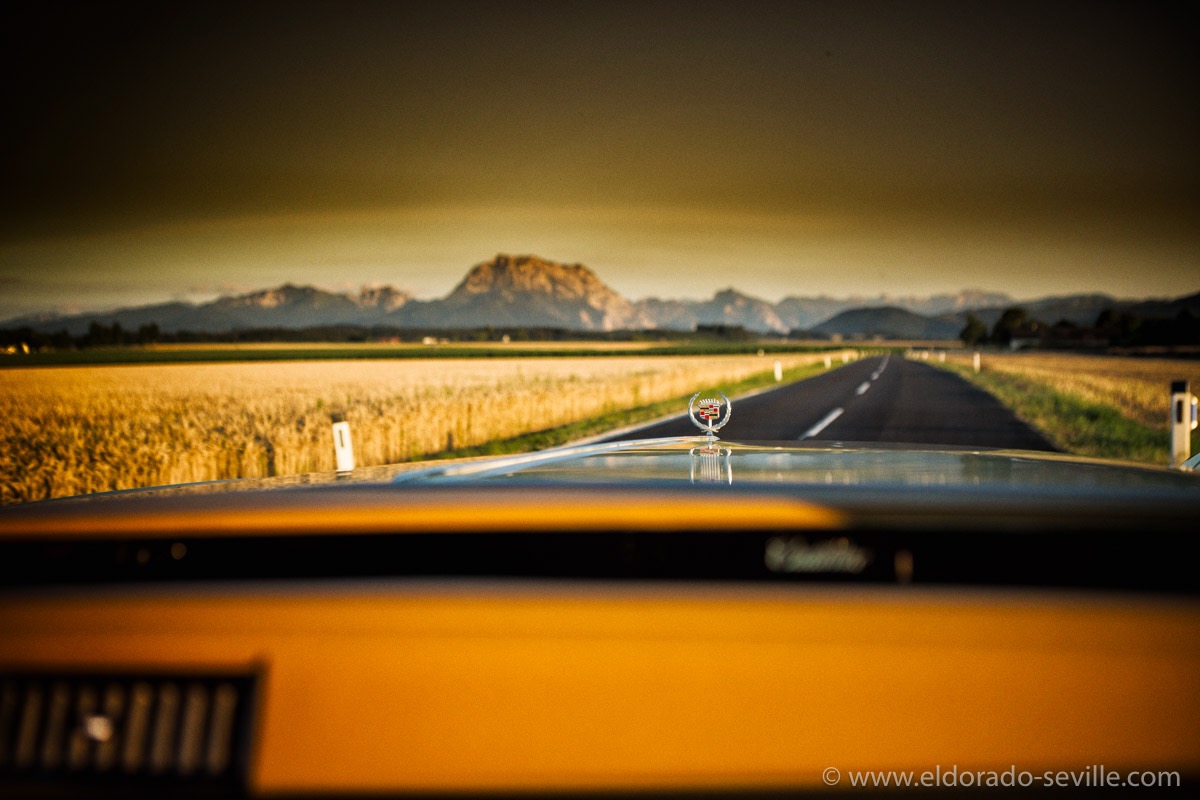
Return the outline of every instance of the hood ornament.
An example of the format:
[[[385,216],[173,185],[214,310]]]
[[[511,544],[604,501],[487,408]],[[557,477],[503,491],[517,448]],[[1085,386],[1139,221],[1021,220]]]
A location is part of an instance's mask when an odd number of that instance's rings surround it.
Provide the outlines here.
[[[705,446],[691,449],[691,483],[732,483],[731,449],[717,446],[716,432],[727,424],[731,415],[732,404],[723,393],[718,391],[710,393],[697,392],[689,401],[689,419],[704,432],[707,438]]]
[[[716,391],[701,399],[703,392],[697,392],[691,399],[689,403],[689,416],[693,423],[703,431],[708,438],[707,445],[711,447],[717,439],[716,432],[727,424],[731,415],[732,404],[723,393]]]

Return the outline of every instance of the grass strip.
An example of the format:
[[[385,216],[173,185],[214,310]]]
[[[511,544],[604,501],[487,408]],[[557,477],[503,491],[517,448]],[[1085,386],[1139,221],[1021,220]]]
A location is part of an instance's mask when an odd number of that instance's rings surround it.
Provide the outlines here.
[[[828,345],[765,343],[711,343],[699,342],[638,348],[572,347],[527,348],[506,345],[453,347],[411,345],[383,346],[376,345],[304,347],[224,347],[176,349],[132,346],[59,351],[0,357],[0,369],[9,368],[152,364],[169,364],[333,360],[450,359],[600,357],[690,356],[805,353],[833,349]]]
[[[511,438],[496,440],[477,446],[450,449],[422,457],[422,461],[504,455],[532,452],[565,445],[578,440],[601,434],[641,422],[647,422],[684,411],[692,395],[686,395],[630,409],[616,410],[584,420]],[[724,393],[732,398],[765,387],[775,385],[781,386],[799,381],[826,370],[822,364],[817,363],[784,370],[781,382],[776,382],[773,369],[759,373],[744,380],[721,388]]]
[[[1125,416],[1113,406],[1088,401],[1057,390],[1051,384],[1022,376],[985,370],[977,374],[968,366],[945,364],[945,368],[958,374],[991,394],[1021,419],[1039,431],[1065,452],[1083,456],[1130,461],[1161,466],[1169,463],[1168,443],[1162,433]]]

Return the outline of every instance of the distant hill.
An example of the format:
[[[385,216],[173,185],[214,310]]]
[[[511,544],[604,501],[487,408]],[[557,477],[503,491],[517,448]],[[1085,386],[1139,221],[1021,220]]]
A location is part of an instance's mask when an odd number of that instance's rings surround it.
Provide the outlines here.
[[[623,297],[582,264],[561,264],[531,255],[500,255],[472,267],[446,298],[423,301],[391,286],[365,288],[357,293],[333,293],[310,286],[287,285],[199,304],[167,303],[97,313],[66,315],[37,314],[0,322],[0,328],[11,330],[26,327],[50,335],[64,330],[72,336],[83,336],[93,324],[130,331],[152,325],[164,333],[192,332],[201,334],[256,329],[300,329],[336,326],[441,329],[493,327],[609,331],[624,329],[692,330],[700,326],[720,326],[762,333],[808,331],[829,336],[944,339],[957,337],[971,312],[991,327],[1005,308],[1020,304],[1030,316],[1051,325],[1063,319],[1082,326],[1092,325],[1102,310],[1111,309],[1150,318],[1171,318],[1185,308],[1200,317],[1200,294],[1174,300],[1123,301],[1096,294],[1046,298],[1019,303],[1002,293],[973,290],[927,297],[871,297],[843,298],[791,296],[776,304],[727,288],[702,301],[649,298],[633,302]]]
[[[1103,311],[1110,310],[1150,319],[1170,319],[1185,311],[1200,317],[1200,293],[1191,295],[1173,299],[1143,300],[1120,300],[1104,294],[1095,294],[1049,297],[1023,302],[1013,302],[1008,307],[1019,307],[1025,310],[1028,317],[1050,325],[1063,321],[1085,327],[1093,325]],[[968,313],[972,313],[990,327],[999,319],[1004,308],[972,309],[953,316],[964,325]]]
[[[952,339],[957,337],[963,326],[951,316],[927,317],[899,307],[882,307],[853,309],[843,312],[813,328],[813,332],[828,335],[869,338],[878,337],[886,339]]]
[[[135,330],[144,325],[154,324],[164,332],[189,331],[203,333],[214,333],[253,328],[301,328],[334,325],[380,325],[391,313],[411,302],[411,296],[393,288],[365,289],[357,295],[331,293],[309,286],[300,287],[288,284],[277,288],[234,297],[225,297],[199,305],[178,302],[123,309],[110,312],[30,319],[18,318],[1,324],[6,328],[26,326],[46,333],[64,330],[75,337],[84,334],[94,322],[104,326],[120,325],[124,330]]]
[[[1125,305],[1122,310],[1141,317],[1152,318],[1173,318],[1185,311],[1200,318],[1200,293],[1191,295],[1171,300],[1152,300],[1137,302]]]
[[[694,305],[694,325],[742,327],[748,330],[765,332],[786,333],[791,329],[781,318],[773,305],[760,299],[754,298],[730,288],[716,293],[712,299]]]
[[[939,294],[924,298],[914,296],[894,297],[885,295],[836,299],[822,296],[814,298],[796,297],[787,297],[775,306],[776,311],[790,330],[813,330],[822,323],[845,311],[866,308],[899,308],[924,316],[939,316],[965,310],[984,309],[995,309],[997,318],[1002,309],[1016,303],[1012,297],[1004,293],[975,290],[966,290],[953,294]]]

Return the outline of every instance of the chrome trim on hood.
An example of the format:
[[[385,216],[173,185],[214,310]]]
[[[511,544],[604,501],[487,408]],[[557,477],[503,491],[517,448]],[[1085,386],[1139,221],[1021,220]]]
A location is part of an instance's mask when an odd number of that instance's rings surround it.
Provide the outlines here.
[[[591,456],[652,448],[664,448],[681,445],[692,446],[701,445],[707,442],[707,438],[702,436],[657,438],[567,446],[512,456],[500,456],[482,461],[436,467],[400,474],[393,479],[392,483],[404,483],[432,478],[479,478],[488,477],[534,466]]]

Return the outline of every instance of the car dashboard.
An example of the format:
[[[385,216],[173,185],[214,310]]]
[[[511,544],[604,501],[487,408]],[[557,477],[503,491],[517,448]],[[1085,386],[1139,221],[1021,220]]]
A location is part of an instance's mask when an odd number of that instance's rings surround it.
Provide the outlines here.
[[[212,486],[30,504],[0,513],[0,796],[84,796],[545,795],[724,793],[746,795],[869,791],[864,774],[1028,774],[1037,790],[1044,775],[1161,774],[1193,787],[1200,776],[1200,612],[1191,543],[1198,490],[1193,476],[1020,453],[821,447],[674,441],[446,466],[361,484],[350,476],[293,488]]]

